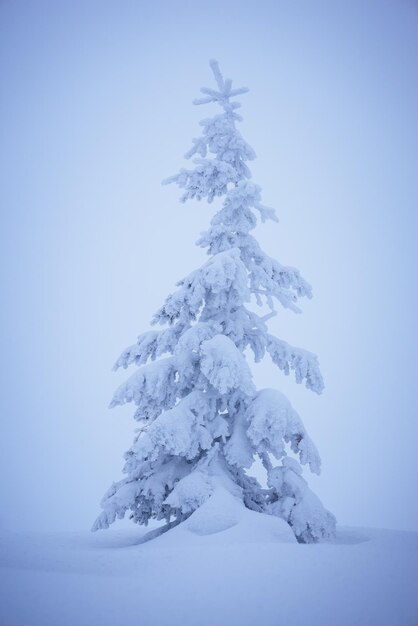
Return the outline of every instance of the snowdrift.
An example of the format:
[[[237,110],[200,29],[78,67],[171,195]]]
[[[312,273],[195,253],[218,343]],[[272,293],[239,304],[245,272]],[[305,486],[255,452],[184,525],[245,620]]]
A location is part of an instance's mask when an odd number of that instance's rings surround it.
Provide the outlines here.
[[[415,589],[418,576],[418,533],[369,529],[339,528],[335,543],[301,545],[297,543],[290,528],[279,518],[250,511],[226,491],[218,490],[208,501],[182,524],[159,536],[157,527],[149,531],[140,528],[109,530],[105,533],[8,534],[1,537],[0,624],[7,626],[117,626],[134,624],[140,626],[252,626],[257,623],[266,626],[375,626],[411,626],[418,623],[418,596]]]

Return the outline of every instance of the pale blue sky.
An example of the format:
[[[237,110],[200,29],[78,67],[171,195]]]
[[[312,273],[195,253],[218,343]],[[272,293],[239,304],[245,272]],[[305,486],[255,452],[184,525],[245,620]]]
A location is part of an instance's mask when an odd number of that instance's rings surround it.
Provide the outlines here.
[[[276,207],[281,223],[260,227],[256,233],[267,252],[285,264],[297,266],[314,287],[314,300],[304,304],[301,317],[284,311],[270,324],[277,336],[318,353],[327,386],[321,398],[296,385],[267,362],[254,368],[257,384],[283,389],[301,415],[323,457],[323,475],[309,481],[341,523],[418,530],[416,443],[418,439],[416,388],[417,251],[418,57],[418,2],[408,0],[210,2],[162,1],[39,2],[2,0],[0,4],[0,165],[2,328],[2,526],[18,528],[88,528],[98,512],[98,501],[112,480],[119,479],[123,453],[130,445],[135,425],[131,407],[107,411],[114,387],[127,375],[109,371],[120,351],[135,340],[176,281],[205,260],[204,253],[193,244],[210,219],[214,206],[178,203],[178,189],[160,186],[160,181],[184,165],[182,156],[198,132],[198,120],[215,112],[215,107],[192,107],[199,88],[212,80],[207,60],[217,57],[225,74],[252,90],[242,98],[244,121],[240,129],[259,157],[252,165],[254,181],[262,186],[264,203]]]

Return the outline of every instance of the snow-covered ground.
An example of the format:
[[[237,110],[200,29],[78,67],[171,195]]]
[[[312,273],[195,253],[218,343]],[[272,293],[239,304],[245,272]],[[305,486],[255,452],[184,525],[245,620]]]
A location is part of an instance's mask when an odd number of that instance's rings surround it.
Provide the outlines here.
[[[418,533],[358,528],[339,528],[334,544],[298,545],[286,524],[277,518],[248,511],[237,500],[235,504],[211,503],[212,510],[200,509],[183,524],[150,541],[142,541],[148,530],[138,528],[102,531],[98,533],[10,534],[1,536],[0,625],[5,626],[188,626],[355,626],[412,626],[418,624]]]

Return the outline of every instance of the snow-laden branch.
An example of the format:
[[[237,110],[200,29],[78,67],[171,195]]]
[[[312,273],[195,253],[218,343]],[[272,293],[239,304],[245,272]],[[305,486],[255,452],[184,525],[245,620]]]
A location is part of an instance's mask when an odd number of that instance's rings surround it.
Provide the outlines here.
[[[138,338],[137,343],[124,350],[115,363],[113,368],[115,371],[121,367],[125,369],[133,363],[139,366],[145,364],[149,359],[154,360],[158,357],[166,353],[172,354],[179,340],[179,338],[186,330],[190,326],[178,323],[160,331],[152,330],[141,334]]]
[[[324,387],[323,379],[320,370],[318,360],[316,355],[303,349],[292,346],[286,342],[273,336],[268,333],[267,338],[266,348],[271,357],[273,362],[288,376],[291,370],[294,370],[296,382],[300,384],[304,381],[307,388],[319,394],[323,391]]]
[[[191,389],[215,390],[220,397],[235,390],[240,390],[242,394],[249,396],[253,394],[255,389],[251,379],[251,373],[244,357],[232,340],[222,334],[215,334],[219,328],[217,324],[199,323],[187,331],[179,342],[173,356],[161,359],[141,367],[124,382],[116,391],[111,402],[110,408],[132,402],[137,405],[136,420],[154,421],[163,411],[173,407],[178,399],[189,393]]]
[[[250,291],[257,296],[264,296],[271,309],[274,309],[272,298],[276,298],[284,308],[288,308],[297,313],[300,313],[300,309],[295,305],[298,297],[311,297],[311,287],[302,277],[297,269],[290,267],[283,266],[266,255],[257,257],[253,257],[246,262],[249,270]],[[261,305],[261,299],[257,298],[257,299]]]
[[[167,184],[176,183],[180,188],[185,190],[181,198],[182,203],[192,199],[200,200],[205,198],[211,203],[215,197],[223,195],[227,190],[228,183],[237,183],[239,179],[239,175],[231,165],[220,160],[195,159],[196,168],[190,170],[182,168],[179,173],[164,180],[163,184]]]
[[[170,410],[166,411],[152,422],[146,432],[142,433],[131,449],[138,463],[146,460],[151,462],[157,460],[162,449],[165,455],[181,456],[188,460],[195,459],[201,450],[206,450],[211,447],[213,439],[211,434],[206,426],[207,422],[215,418],[216,406],[213,397],[200,391],[193,391]]]
[[[240,133],[235,126],[235,121],[239,121],[241,117],[235,114],[232,116],[221,114],[211,118],[204,119],[200,123],[203,129],[203,133],[201,137],[193,139],[193,147],[185,154],[185,158],[189,159],[196,154],[203,158],[209,153],[215,155],[216,160],[225,162],[233,166],[240,178],[250,178],[250,173],[248,168],[244,162],[255,159],[256,155],[251,146],[245,141]]]
[[[232,89],[232,79],[224,79],[221,73],[218,62],[215,60],[210,60],[210,66],[212,70],[218,87],[218,91],[211,88],[202,87],[200,91],[204,94],[204,98],[195,99],[194,104],[200,105],[214,102],[220,104],[227,113],[240,106],[239,103],[230,103],[230,98],[246,93],[249,91],[247,87]]]
[[[231,249],[213,257],[199,269],[195,271],[179,283],[180,288],[166,299],[165,303],[157,312],[153,319],[153,323],[172,323],[179,318],[185,323],[196,319],[204,303],[213,309],[228,311],[233,307],[240,305],[249,298],[246,269],[240,258],[240,252],[236,249]]]
[[[235,345],[233,341],[224,335],[217,335],[211,339],[206,341],[201,344],[201,371],[213,387],[222,395],[238,389],[245,395],[251,396],[255,391],[250,370],[244,357]]]
[[[335,536],[336,521],[334,516],[325,508],[319,499],[309,488],[301,473],[301,469],[298,463],[293,459],[287,457],[282,460],[282,465],[271,469],[268,473],[268,484],[272,491],[271,498],[271,504],[266,508],[269,512],[282,518],[289,523],[299,543],[314,543],[332,540]]]
[[[250,209],[255,209],[260,213],[262,221],[268,218],[277,221],[274,209],[264,206],[261,202],[261,189],[258,185],[246,180],[241,180],[236,186],[228,191],[221,209],[215,215],[211,221],[211,226],[219,226],[228,227],[230,231],[241,233],[247,233],[256,226],[257,221],[253,211]]]
[[[92,528],[93,531],[107,528],[114,522],[116,518],[121,519],[125,516],[127,510],[131,510],[131,518],[138,523],[147,524],[151,515],[157,519],[165,519],[169,521],[170,515],[174,513],[172,509],[164,504],[167,495],[174,487],[178,480],[189,473],[190,467],[187,461],[180,457],[168,457],[164,463],[156,464],[151,468],[151,464],[140,473],[137,464],[129,476],[116,483],[113,483],[102,499],[101,504],[103,511],[96,520]],[[134,454],[129,451],[126,456],[131,458]]]
[[[142,367],[129,377],[116,391],[110,404],[110,408],[132,402],[137,405],[136,419],[140,420],[144,419],[149,420],[155,419],[162,411],[173,406],[178,395],[178,388],[176,384],[176,360],[172,357],[168,357],[149,364]]]
[[[291,449],[299,455],[301,464],[308,464],[312,472],[319,474],[321,462],[319,455],[312,441],[307,434],[300,417],[292,407],[286,397],[275,389],[261,389],[250,403],[246,412],[245,419],[248,424],[247,434],[249,439],[257,452],[261,455],[265,453],[272,453],[278,460],[287,454],[283,443],[290,443]]]

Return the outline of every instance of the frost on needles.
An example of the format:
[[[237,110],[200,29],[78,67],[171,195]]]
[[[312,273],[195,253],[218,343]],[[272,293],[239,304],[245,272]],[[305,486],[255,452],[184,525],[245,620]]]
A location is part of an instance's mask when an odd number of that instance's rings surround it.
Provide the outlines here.
[[[125,455],[124,479],[112,485],[102,500],[102,511],[92,530],[106,528],[129,511],[133,521],[144,524],[153,519],[176,523],[185,520],[220,488],[226,490],[252,510],[279,516],[289,524],[299,542],[308,543],[332,539],[335,533],[335,519],[310,489],[302,475],[301,465],[307,465],[314,474],[320,472],[320,457],[299,416],[282,393],[273,389],[256,390],[245,354],[248,348],[258,363],[267,354],[285,374],[294,373],[296,382],[319,394],[324,389],[316,355],[293,346],[267,332],[268,316],[256,314],[250,304],[266,305],[274,312],[275,301],[298,313],[297,299],[311,296],[311,287],[295,268],[284,266],[264,253],[251,233],[260,219],[277,221],[274,210],[261,204],[261,188],[252,182],[248,164],[256,155],[235,126],[242,118],[237,112],[241,104],[231,99],[247,92],[246,88],[232,88],[232,80],[223,78],[217,62],[210,61],[217,88],[201,88],[203,97],[194,101],[197,105],[217,103],[223,112],[201,122],[202,133],[185,156],[194,164],[163,182],[177,184],[183,191],[181,201],[223,198],[222,205],[197,243],[207,250],[210,259],[179,282],[177,290],[169,296],[151,321],[158,329],[142,333],[135,344],[123,351],[114,368],[137,366],[134,372],[116,391],[110,406],[132,403],[137,407],[134,416],[140,425],[132,446]],[[263,488],[248,472],[258,456],[267,472],[267,488]]]

